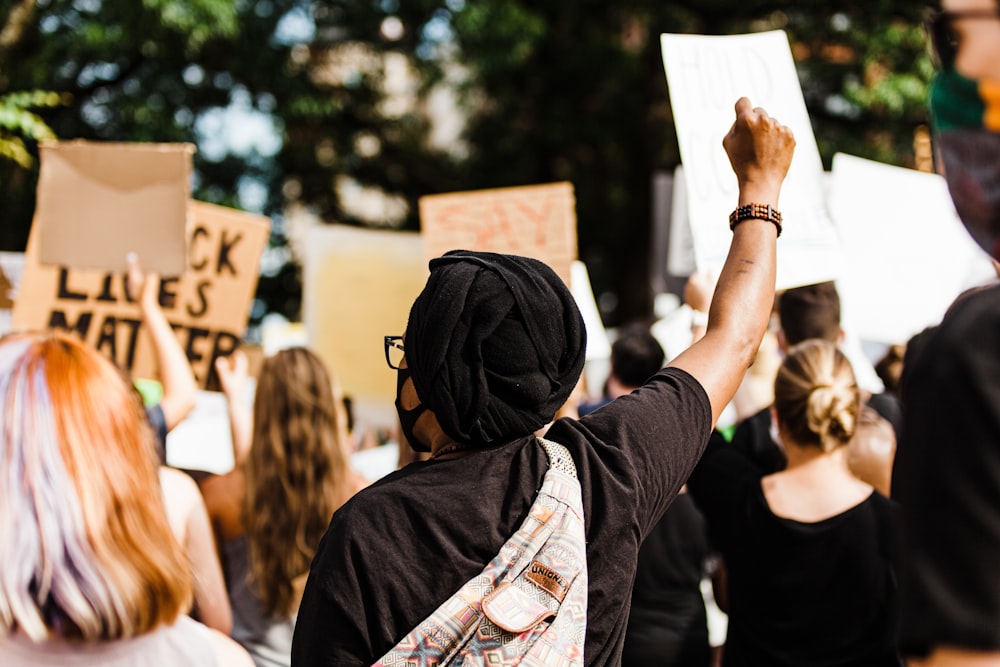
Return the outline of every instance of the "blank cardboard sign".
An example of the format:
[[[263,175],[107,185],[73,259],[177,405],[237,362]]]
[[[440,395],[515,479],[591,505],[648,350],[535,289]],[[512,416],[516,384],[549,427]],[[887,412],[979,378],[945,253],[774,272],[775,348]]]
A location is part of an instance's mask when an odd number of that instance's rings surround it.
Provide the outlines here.
[[[572,184],[563,182],[550,184],[463,192],[425,196],[419,200],[421,226],[428,258],[434,258],[454,249],[496,252],[532,257],[545,262],[569,285],[572,263],[577,257],[575,199]]]
[[[396,391],[397,373],[387,367],[384,355],[383,339],[385,335],[400,335],[404,333],[410,308],[425,284],[428,272],[421,236],[415,233],[364,229],[342,225],[322,225],[309,228],[303,261],[303,317],[310,345],[338,378],[345,393],[352,398],[354,414],[360,422],[389,427],[397,423],[393,402]]]
[[[179,275],[185,268],[187,202],[190,194],[190,177],[193,146],[189,144],[106,143],[77,140],[68,142],[43,142],[40,146],[41,165],[34,225],[39,231],[39,259],[44,264],[110,271],[124,271],[126,254],[132,250],[140,254],[147,269],[164,275]]]

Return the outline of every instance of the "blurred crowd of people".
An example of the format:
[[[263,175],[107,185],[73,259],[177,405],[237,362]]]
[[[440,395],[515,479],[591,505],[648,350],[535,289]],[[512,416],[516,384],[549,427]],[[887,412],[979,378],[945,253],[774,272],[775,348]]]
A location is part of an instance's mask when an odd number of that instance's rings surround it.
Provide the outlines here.
[[[587,332],[570,291],[547,265],[529,258],[457,249],[437,259],[400,335],[385,337],[386,362],[397,375],[400,469],[374,481],[352,469],[348,407],[334,372],[306,347],[286,348],[263,361],[252,406],[245,400],[250,371],[241,351],[214,365],[228,406],[234,467],[221,476],[167,467],[167,434],[193,410],[197,391],[190,366],[157,301],[158,283],[131,257],[128,284],[155,347],[164,393],[151,402],[109,360],[68,333],[14,333],[0,340],[0,661],[5,665],[369,665],[373,664],[708,665],[1000,665],[1000,285],[984,285],[959,296],[942,321],[874,363],[885,390],[865,390],[841,346],[840,299],[832,281],[775,293],[776,241],[782,230],[779,197],[796,144],[788,128],[742,97],[724,145],[738,183],[729,256],[714,286],[696,273],[684,295],[694,315],[690,346],[669,359],[645,322],[618,330],[601,399],[581,390]],[[1000,259],[1000,7],[995,0],[946,0],[927,20],[940,70],[929,99],[945,176],[962,220],[985,251]],[[724,642],[712,637],[706,603],[728,614]],[[756,360],[767,391],[750,391],[747,370]],[[735,428],[718,428],[721,414],[737,405]],[[758,358],[767,349],[778,350],[774,364]]]

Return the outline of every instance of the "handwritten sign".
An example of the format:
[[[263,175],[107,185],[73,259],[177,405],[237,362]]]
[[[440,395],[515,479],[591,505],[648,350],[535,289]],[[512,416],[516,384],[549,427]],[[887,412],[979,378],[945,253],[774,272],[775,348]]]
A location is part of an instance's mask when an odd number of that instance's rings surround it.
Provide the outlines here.
[[[143,256],[147,269],[164,275],[177,275],[185,270],[187,203],[190,196],[190,177],[193,146],[189,144],[108,143],[76,140],[67,142],[43,142],[40,146],[41,165],[37,193],[37,205],[33,227],[40,230],[38,255],[41,263],[113,271],[125,271],[125,256],[131,251]]]
[[[192,365],[197,381],[204,387],[214,386],[213,361],[234,351],[245,331],[259,272],[259,260],[269,237],[270,223],[268,218],[191,200],[187,208],[192,221],[188,236],[188,269],[179,276],[162,278],[159,293],[160,303]],[[137,377],[156,377],[156,361],[151,341],[144,330],[138,305],[127,298],[125,273],[44,265],[39,260],[38,226],[33,226],[29,239],[25,266],[14,307],[13,328],[19,330],[55,328],[73,331]]]
[[[571,183],[552,184],[463,192],[421,197],[419,204],[421,224],[428,258],[437,257],[450,250],[458,249],[497,252],[533,257],[546,263],[569,285],[571,265],[577,254],[575,199]]]
[[[786,223],[779,243],[777,288],[787,288],[835,278],[840,260],[836,234],[825,206],[822,166],[785,32],[774,31],[756,34],[731,36],[661,35],[661,45],[687,190],[687,202],[697,268],[717,274],[727,254],[731,239],[727,218],[737,203],[738,190],[736,179],[721,143],[733,122],[735,101],[744,96],[789,127],[796,138],[795,154],[779,202]]]
[[[837,284],[843,301],[845,319],[852,323],[860,338],[887,343],[903,343],[926,327],[938,323],[953,300],[965,289],[995,279],[990,259],[969,236],[958,217],[942,176],[883,164],[844,154],[834,156],[829,204],[844,248],[845,269]]]
[[[322,224],[309,229],[304,243],[303,272],[303,320],[310,345],[338,378],[345,394],[351,397],[355,415],[359,421],[376,426],[393,426],[397,422],[393,405],[396,387],[396,373],[386,365],[382,338],[386,335],[403,335],[411,306],[426,282],[428,270],[421,236],[417,233],[362,229],[348,226]]]

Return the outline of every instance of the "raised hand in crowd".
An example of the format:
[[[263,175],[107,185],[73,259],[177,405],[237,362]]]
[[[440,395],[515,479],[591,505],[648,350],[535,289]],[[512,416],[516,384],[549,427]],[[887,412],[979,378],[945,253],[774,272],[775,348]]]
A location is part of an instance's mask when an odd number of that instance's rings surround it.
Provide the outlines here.
[[[159,403],[166,432],[170,431],[188,415],[194,407],[197,399],[197,385],[192,368],[186,355],[159,303],[160,279],[154,274],[146,274],[143,270],[138,256],[131,252],[127,259],[128,268],[126,284],[129,298],[139,302],[144,327],[151,335],[164,393]]]
[[[214,367],[220,382],[221,389],[227,400],[234,460],[234,467],[239,467],[246,461],[251,445],[253,420],[250,403],[246,394],[246,388],[249,376],[249,361],[243,350],[237,350],[232,355],[216,359]]]
[[[745,96],[736,103],[736,119],[723,142],[739,184],[738,207],[731,219],[733,238],[728,256],[720,274],[711,303],[705,335],[671,362],[670,366],[684,369],[698,380],[710,397],[714,424],[737,390],[746,369],[753,360],[766,329],[773,303],[776,269],[776,240],[781,224],[778,202],[781,187],[791,163],[795,142],[792,132],[762,109],[755,108]]]

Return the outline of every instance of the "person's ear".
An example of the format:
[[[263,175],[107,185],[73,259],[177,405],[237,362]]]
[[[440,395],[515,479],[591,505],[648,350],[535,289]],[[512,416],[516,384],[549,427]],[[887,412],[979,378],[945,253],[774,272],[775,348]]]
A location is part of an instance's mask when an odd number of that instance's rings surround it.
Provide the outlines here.
[[[838,348],[842,348],[846,340],[846,333],[843,328],[838,328],[838,335],[837,342],[836,344]]]
[[[788,347],[787,341],[783,330],[779,328],[776,332],[776,338],[778,349],[782,356],[786,355]]]

